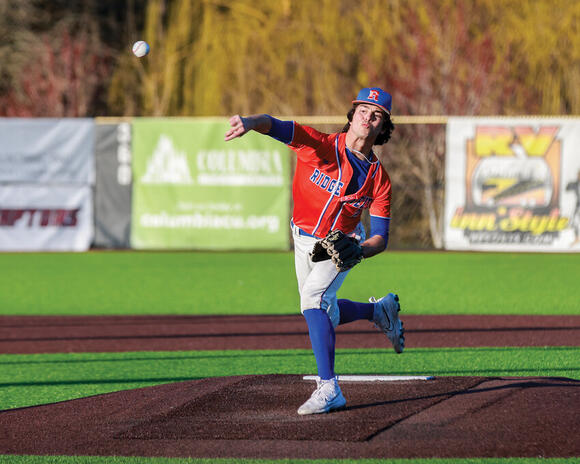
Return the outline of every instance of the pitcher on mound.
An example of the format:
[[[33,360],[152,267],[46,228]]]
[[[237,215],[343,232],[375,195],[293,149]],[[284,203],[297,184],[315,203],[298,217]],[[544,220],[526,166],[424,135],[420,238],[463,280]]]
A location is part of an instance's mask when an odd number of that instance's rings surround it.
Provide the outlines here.
[[[405,339],[403,325],[399,317],[400,306],[398,296],[392,292],[377,300],[372,296],[369,303],[336,298],[337,292],[351,269],[363,259],[369,258],[385,250],[387,246],[390,221],[391,183],[387,173],[372,150],[373,146],[388,143],[394,128],[391,118],[392,96],[380,88],[363,88],[352,102],[352,107],[347,115],[348,121],[340,133],[326,134],[293,121],[282,121],[266,114],[247,116],[234,115],[229,121],[230,127],[225,136],[226,141],[242,136],[251,130],[267,135],[288,145],[297,155],[297,163],[293,183],[294,206],[291,223],[294,244],[295,266],[302,313],[306,321],[318,372],[317,387],[311,396],[297,411],[301,415],[323,413],[342,408],[347,404],[334,371],[335,345],[335,328],[339,325],[366,318],[386,335],[397,353],[402,353]],[[366,238],[360,215],[365,208],[370,210],[370,237]]]

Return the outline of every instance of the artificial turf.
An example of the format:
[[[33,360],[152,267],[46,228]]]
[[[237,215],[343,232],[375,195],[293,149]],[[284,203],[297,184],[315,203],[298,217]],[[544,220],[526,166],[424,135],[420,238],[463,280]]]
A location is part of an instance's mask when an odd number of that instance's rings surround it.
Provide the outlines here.
[[[292,253],[241,252],[235,253],[195,252],[106,252],[83,253],[3,253],[0,269],[0,315],[269,314],[296,314],[298,303]],[[580,314],[580,254],[476,253],[434,252],[389,252],[363,262],[352,271],[338,296],[360,301],[392,291],[399,293],[405,314]],[[314,359],[310,350],[200,351],[0,355],[0,410],[48,403],[116,391],[214,376],[264,374],[302,374],[315,372]],[[459,376],[550,376],[580,379],[580,347],[486,347],[480,348],[408,348],[401,357],[388,350],[337,350],[336,369],[339,374],[358,373],[363,374]],[[506,459],[338,460],[236,460],[60,456],[18,456],[0,455],[0,463],[64,464],[75,463],[151,464],[218,463],[232,462],[240,464],[338,463],[443,464],[569,464],[579,459],[510,458]]]
[[[315,374],[316,369],[311,350],[285,350],[233,351],[190,351],[8,355],[0,355],[0,410],[48,403],[116,391],[209,377],[237,375],[284,374]],[[336,370],[338,374],[426,375],[443,376],[547,376],[580,379],[580,347],[491,347],[487,348],[409,348],[401,356],[388,349],[337,349]]]
[[[7,315],[220,314],[296,314],[299,307],[292,252],[253,252],[225,253],[188,251],[180,252],[128,252],[104,251],[84,253],[55,253],[3,254],[0,269],[0,314]],[[352,270],[339,293],[339,297],[366,302],[371,295],[379,297],[391,291],[399,294],[405,314],[580,314],[580,254],[417,252],[388,252],[362,262]]]

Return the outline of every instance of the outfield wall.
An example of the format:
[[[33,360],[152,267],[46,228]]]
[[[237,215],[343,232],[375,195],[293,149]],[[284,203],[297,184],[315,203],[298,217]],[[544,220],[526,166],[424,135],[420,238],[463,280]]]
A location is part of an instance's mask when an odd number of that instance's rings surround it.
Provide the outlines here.
[[[86,251],[92,247],[99,248],[235,250],[251,249],[286,250],[290,249],[290,150],[275,140],[252,133],[226,144],[223,139],[227,124],[224,118],[201,119],[185,118],[143,118],[98,122],[92,119],[14,119],[0,119],[0,251]]]
[[[0,118],[0,251],[85,251],[92,247],[118,249],[289,250],[291,151],[275,140],[253,133],[226,144],[222,139],[228,123],[222,118],[47,119]],[[446,124],[445,208],[444,227],[445,248],[452,250],[580,252],[580,118],[488,118],[398,117],[397,124]],[[295,118],[306,124],[333,123],[333,118]]]

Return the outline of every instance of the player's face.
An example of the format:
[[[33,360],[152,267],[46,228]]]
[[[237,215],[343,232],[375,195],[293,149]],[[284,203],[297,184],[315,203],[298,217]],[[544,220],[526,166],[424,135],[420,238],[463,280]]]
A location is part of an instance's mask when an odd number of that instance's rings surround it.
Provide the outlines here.
[[[368,104],[360,104],[355,109],[351,124],[352,129],[358,137],[365,138],[376,138],[382,130],[385,115],[383,111],[376,106]]]

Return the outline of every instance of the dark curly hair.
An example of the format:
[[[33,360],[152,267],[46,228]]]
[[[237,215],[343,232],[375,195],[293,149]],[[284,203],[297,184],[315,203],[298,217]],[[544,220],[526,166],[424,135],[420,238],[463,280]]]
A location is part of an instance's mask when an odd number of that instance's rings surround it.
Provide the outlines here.
[[[383,123],[383,127],[381,133],[377,137],[373,145],[382,145],[387,143],[390,139],[395,127],[393,123],[389,114],[385,113],[385,117]],[[349,130],[355,110],[358,104],[354,104],[347,114],[347,118],[349,122],[344,126],[341,132],[346,132]]]

